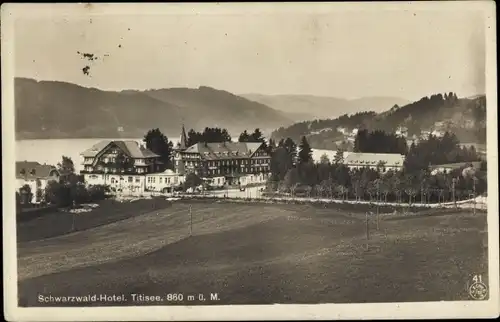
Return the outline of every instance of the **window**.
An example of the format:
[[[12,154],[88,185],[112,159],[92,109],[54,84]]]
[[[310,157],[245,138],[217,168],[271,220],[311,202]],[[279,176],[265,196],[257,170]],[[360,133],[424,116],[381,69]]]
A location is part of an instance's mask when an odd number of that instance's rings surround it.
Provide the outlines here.
[[[135,178],[135,182],[138,183],[140,182],[140,178],[136,177],[138,178]]]
[[[161,177],[159,177],[159,183],[162,184],[163,178]]]
[[[114,184],[115,183],[115,179],[113,178],[111,178],[111,183]]]
[[[129,176],[128,178],[128,182],[131,183],[133,182],[133,178]]]

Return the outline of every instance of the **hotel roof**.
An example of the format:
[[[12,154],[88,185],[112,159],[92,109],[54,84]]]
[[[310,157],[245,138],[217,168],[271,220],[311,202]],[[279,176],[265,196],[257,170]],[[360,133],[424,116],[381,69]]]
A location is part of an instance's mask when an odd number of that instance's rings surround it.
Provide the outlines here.
[[[119,140],[115,141],[108,140],[104,140],[99,142],[90,148],[85,151],[81,154],[84,157],[94,157],[100,153],[104,149],[112,144],[116,145],[119,148],[128,156],[132,158],[147,158],[158,157],[160,156],[139,144],[137,141],[130,140],[124,141]]]
[[[37,162],[29,161],[20,161],[16,163],[16,178],[29,180],[38,179],[48,178],[52,175],[59,175],[59,174],[55,166],[51,165],[41,164]]]
[[[402,166],[405,159],[404,155],[398,154],[373,153],[356,153],[352,152],[347,155],[345,159],[344,163],[348,165],[365,166],[376,166],[380,162],[384,162],[386,166]]]
[[[431,164],[430,169],[437,169],[441,168],[448,169],[458,169],[465,166],[470,165],[475,168],[480,168],[481,164],[481,162],[479,161],[476,161],[472,162],[466,162],[454,163],[446,164],[432,165]]]
[[[233,159],[248,158],[252,156],[254,152],[260,148],[263,143],[259,142],[231,142],[209,143],[204,143],[200,142],[187,148],[184,152],[189,153],[196,153],[200,154],[202,158],[209,160],[226,159]]]

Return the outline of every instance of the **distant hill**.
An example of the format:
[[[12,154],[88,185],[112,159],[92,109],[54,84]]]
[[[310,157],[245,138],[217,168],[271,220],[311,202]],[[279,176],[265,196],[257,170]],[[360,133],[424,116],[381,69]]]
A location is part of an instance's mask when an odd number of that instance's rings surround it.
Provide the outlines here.
[[[245,129],[252,130],[258,127],[265,132],[269,133],[277,127],[293,123],[285,113],[273,109],[260,103],[254,102],[227,92],[207,87],[201,87],[196,89],[186,88],[178,88],[141,91],[129,90],[118,92],[83,87],[69,83],[53,81],[39,81],[23,78],[15,78],[16,139],[67,138],[142,137],[150,128],[157,127],[169,136],[178,136],[182,122],[188,128],[200,130],[205,127],[226,127],[231,135],[236,137]]]
[[[289,114],[289,117],[297,121],[318,119],[331,118],[335,118],[346,113],[354,113],[366,111],[371,111],[380,112],[388,110],[395,105],[403,106],[409,103],[409,101],[398,97],[367,97],[350,100],[341,98],[306,95],[272,95],[250,94],[242,94],[241,96],[254,101],[259,102],[275,109]]]
[[[453,93],[443,95],[436,94],[402,106],[395,106],[387,111],[382,112],[368,111],[351,114],[345,114],[341,117],[299,122],[287,127],[281,127],[272,133],[272,138],[278,140],[289,137],[297,141],[303,136],[307,137],[312,147],[320,149],[335,149],[347,139],[343,133],[339,132],[337,128],[343,128],[348,132],[354,129],[365,128],[371,130],[383,130],[387,132],[394,132],[400,127],[407,128],[409,138],[418,137],[425,131],[449,131],[455,133],[462,143],[473,143],[484,144],[486,140],[486,95],[478,95],[467,98],[459,98]]]

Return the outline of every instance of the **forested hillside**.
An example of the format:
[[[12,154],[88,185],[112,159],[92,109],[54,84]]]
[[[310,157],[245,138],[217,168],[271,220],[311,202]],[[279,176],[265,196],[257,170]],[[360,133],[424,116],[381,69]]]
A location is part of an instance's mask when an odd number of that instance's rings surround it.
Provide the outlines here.
[[[15,78],[15,109],[16,139],[93,138],[141,137],[150,128],[159,128],[170,136],[179,134],[181,124],[201,130],[207,126],[223,126],[234,132],[240,132],[249,128],[258,128],[270,132],[277,127],[293,123],[285,114],[260,103],[254,102],[225,91],[203,86],[196,88],[175,88],[144,91],[131,90],[121,91],[107,91],[79,86],[71,83],[52,81],[39,81],[23,78]]]
[[[444,94],[435,94],[404,106],[395,105],[390,110],[381,113],[371,112],[362,112],[350,115],[346,114],[334,119],[327,119],[299,122],[287,127],[281,127],[272,133],[272,138],[276,140],[289,137],[295,140],[299,140],[301,136],[306,136],[313,148],[336,149],[341,144],[346,144],[347,134],[354,129],[381,130],[392,134],[399,128],[407,128],[407,138],[419,137],[425,131],[453,132],[462,143],[475,143],[484,144],[486,140],[486,99],[484,95],[471,98],[458,98],[455,93],[446,93]],[[338,131],[343,129],[344,133]]]

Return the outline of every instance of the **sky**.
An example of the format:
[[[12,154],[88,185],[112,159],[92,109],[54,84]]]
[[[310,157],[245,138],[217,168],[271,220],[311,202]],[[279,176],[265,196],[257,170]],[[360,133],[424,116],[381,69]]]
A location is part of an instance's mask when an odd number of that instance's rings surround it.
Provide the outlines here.
[[[485,93],[485,28],[483,15],[477,11],[412,10],[290,11],[271,10],[259,12],[239,10],[229,13],[197,13],[189,11],[171,13],[98,15],[92,13],[74,15],[53,14],[17,18],[14,25],[14,42],[15,76],[71,82],[84,86],[110,90],[208,86],[238,94],[249,93],[272,94],[303,94],[349,98],[373,96],[389,96],[415,100],[431,94],[453,91],[461,97]],[[97,60],[90,62],[82,58],[77,51],[97,54]],[[90,65],[89,75],[85,75],[81,69]]]

